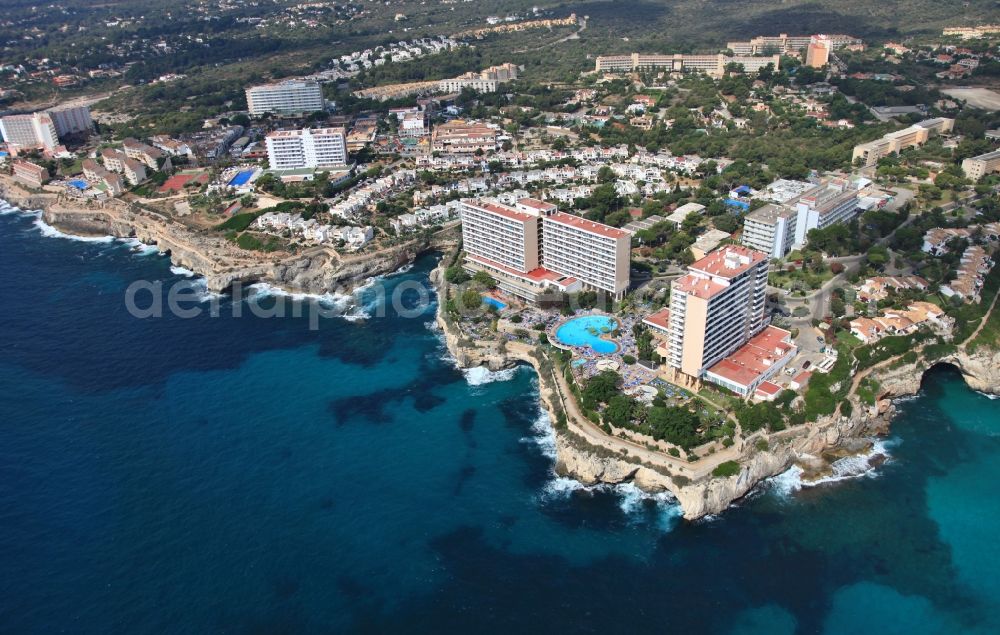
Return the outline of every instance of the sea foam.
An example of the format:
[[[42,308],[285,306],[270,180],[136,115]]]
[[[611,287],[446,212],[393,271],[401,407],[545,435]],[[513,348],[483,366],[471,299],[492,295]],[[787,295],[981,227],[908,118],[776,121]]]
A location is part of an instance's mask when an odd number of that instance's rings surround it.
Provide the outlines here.
[[[885,456],[887,461],[891,459],[890,449],[896,446],[900,442],[895,439],[876,439],[867,452],[849,456],[838,459],[830,465],[832,473],[817,479],[803,479],[804,470],[800,466],[794,465],[784,472],[768,480],[768,487],[782,497],[789,497],[802,489],[859,478],[875,478],[879,476],[879,468],[871,464],[871,459],[879,455]]]
[[[42,218],[41,213],[35,211],[36,218],[33,224],[40,232],[45,237],[66,239],[80,242],[99,243],[113,243],[116,239],[112,236],[103,236],[95,237],[79,236],[65,233],[46,223]]]
[[[519,369],[518,367],[496,371],[492,371],[484,366],[478,366],[461,370],[467,382],[471,386],[478,386],[501,381],[508,381],[514,378]]]

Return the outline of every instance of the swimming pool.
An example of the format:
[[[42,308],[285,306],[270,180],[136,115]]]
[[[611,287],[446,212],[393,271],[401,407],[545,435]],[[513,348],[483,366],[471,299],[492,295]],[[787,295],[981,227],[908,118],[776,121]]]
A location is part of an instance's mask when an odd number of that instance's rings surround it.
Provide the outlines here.
[[[251,178],[255,172],[255,170],[243,170],[239,172],[229,181],[228,185],[236,187],[241,186],[247,183]]]
[[[482,296],[483,302],[499,311],[501,311],[506,308],[508,308],[506,304],[490,296]]]
[[[555,336],[561,343],[571,346],[588,346],[597,353],[606,354],[613,353],[618,350],[618,345],[613,342],[601,339],[600,335],[618,330],[618,324],[615,319],[607,316],[584,316],[568,320],[556,330]]]
[[[86,181],[76,179],[68,181],[69,185],[77,189],[82,191],[87,189],[88,185]]]

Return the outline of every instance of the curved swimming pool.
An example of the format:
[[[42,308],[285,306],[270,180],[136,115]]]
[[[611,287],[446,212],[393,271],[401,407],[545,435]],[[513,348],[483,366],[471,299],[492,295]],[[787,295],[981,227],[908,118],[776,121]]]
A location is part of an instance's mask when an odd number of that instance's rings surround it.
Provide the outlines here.
[[[614,318],[599,315],[578,317],[567,321],[558,328],[555,333],[556,338],[562,343],[571,346],[588,346],[597,353],[606,354],[615,353],[618,349],[618,345],[613,342],[603,339],[599,336],[618,330],[618,323]]]

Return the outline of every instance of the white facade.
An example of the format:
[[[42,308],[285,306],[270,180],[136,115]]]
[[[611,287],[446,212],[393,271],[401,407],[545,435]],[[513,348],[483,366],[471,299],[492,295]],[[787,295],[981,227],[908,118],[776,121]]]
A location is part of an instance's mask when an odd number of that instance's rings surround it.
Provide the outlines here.
[[[342,127],[312,130],[307,129],[271,132],[267,135],[266,142],[269,162],[271,169],[288,169],[333,167],[346,165],[347,159],[345,131]]]
[[[29,115],[13,115],[0,118],[0,132],[7,143],[26,148],[41,147],[50,151],[59,145],[59,139],[55,124],[50,116],[45,113],[36,113]]]
[[[671,366],[693,377],[701,377],[706,370],[736,350],[764,328],[768,263],[764,254],[740,246],[730,245],[713,252],[689,266],[689,273],[672,282],[666,362]]]
[[[779,259],[783,257],[790,251],[796,235],[797,212],[779,205],[769,204],[750,213],[745,216],[742,243],[753,249],[767,254],[771,259]]]
[[[89,132],[93,130],[93,121],[89,109],[85,106],[63,106],[49,109],[45,112],[52,118],[58,136]]]
[[[280,83],[255,86],[246,89],[246,97],[249,111],[252,116],[260,116],[266,113],[285,115],[305,114],[324,110],[325,106],[320,85],[313,81],[289,81]]]
[[[796,203],[797,216],[795,234],[795,245],[803,245],[807,238],[808,232],[813,229],[822,229],[835,224],[848,221],[858,213],[858,194],[848,181],[836,180],[816,187],[806,192]]]

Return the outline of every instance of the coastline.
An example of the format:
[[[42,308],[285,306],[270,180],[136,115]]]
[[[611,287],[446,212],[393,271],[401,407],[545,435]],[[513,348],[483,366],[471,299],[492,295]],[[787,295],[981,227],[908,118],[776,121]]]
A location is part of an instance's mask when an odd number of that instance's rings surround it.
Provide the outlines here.
[[[42,221],[57,230],[73,236],[133,239],[155,247],[169,256],[172,265],[186,269],[205,279],[207,290],[212,293],[224,293],[237,283],[244,285],[264,283],[292,294],[323,295],[334,293],[348,294],[374,277],[391,273],[414,262],[420,254],[452,245],[451,232],[443,231],[429,240],[418,238],[403,244],[375,252],[345,256],[326,246],[309,247],[297,254],[278,255],[240,249],[219,235],[198,231],[159,213],[116,199],[109,199],[101,202],[79,201],[51,192],[30,192],[5,175],[0,175],[0,199],[25,211],[40,211]]]
[[[888,435],[896,410],[894,400],[918,394],[925,373],[938,364],[950,364],[957,367],[969,387],[986,394],[1000,394],[1000,350],[968,354],[964,349],[930,363],[922,360],[889,368],[892,359],[869,370],[882,386],[874,406],[863,405],[851,394],[852,412],[850,416],[830,415],[816,421],[770,434],[754,435],[732,447],[741,470],[732,477],[713,477],[711,471],[729,455],[709,455],[691,463],[648,450],[626,440],[607,434],[574,412],[573,396],[540,347],[502,340],[472,341],[464,338],[443,311],[444,300],[438,302],[436,323],[442,330],[447,348],[460,368],[483,366],[494,372],[523,364],[531,365],[538,377],[540,402],[548,414],[555,438],[556,474],[588,486],[600,484],[615,485],[631,483],[649,494],[668,492],[680,503],[685,520],[694,520],[718,514],[754,490],[758,485],[795,467],[818,484],[827,480],[836,460],[862,455],[873,470],[886,459],[878,444],[873,451],[872,439]],[[443,277],[448,259],[444,257],[430,277],[442,299],[449,288]],[[768,441],[767,450],[757,450],[753,441],[762,437]]]
[[[918,394],[924,373],[937,364],[951,364],[957,368],[970,388],[988,395],[1000,395],[1000,351],[966,352],[964,348],[939,359],[892,366],[893,358],[866,371],[879,380],[880,393],[874,406],[861,405],[853,394],[851,416],[830,415],[812,423],[765,435],[753,435],[724,452],[708,455],[692,463],[644,448],[635,443],[605,433],[576,412],[575,401],[567,385],[539,346],[499,340],[479,341],[465,340],[444,314],[444,301],[437,303],[436,322],[443,332],[447,348],[460,368],[483,366],[495,371],[528,363],[538,376],[540,403],[547,413],[555,435],[556,473],[587,485],[631,483],[649,494],[668,492],[679,501],[685,518],[693,520],[722,512],[766,480],[797,466],[820,478],[830,467],[824,456],[858,454],[869,450],[872,437],[887,435],[896,411],[893,400]],[[312,256],[297,256],[283,260],[242,252],[220,237],[200,234],[153,212],[134,210],[124,203],[86,207],[68,205],[58,197],[27,194],[13,196],[0,179],[0,198],[24,210],[41,210],[43,222],[74,236],[131,239],[155,246],[169,255],[173,265],[205,277],[209,292],[224,293],[233,283],[265,283],[287,292],[323,295],[345,284],[355,289],[371,278],[398,270],[426,251],[453,248],[457,241],[446,236],[424,244],[418,249],[402,249],[384,257],[361,261],[353,267],[333,267],[329,261]],[[429,276],[440,297],[448,293],[443,273],[449,259],[443,258]],[[712,469],[725,460],[735,460],[742,468],[734,477],[712,477]],[[753,441],[762,437],[768,440],[768,450],[757,450]]]

